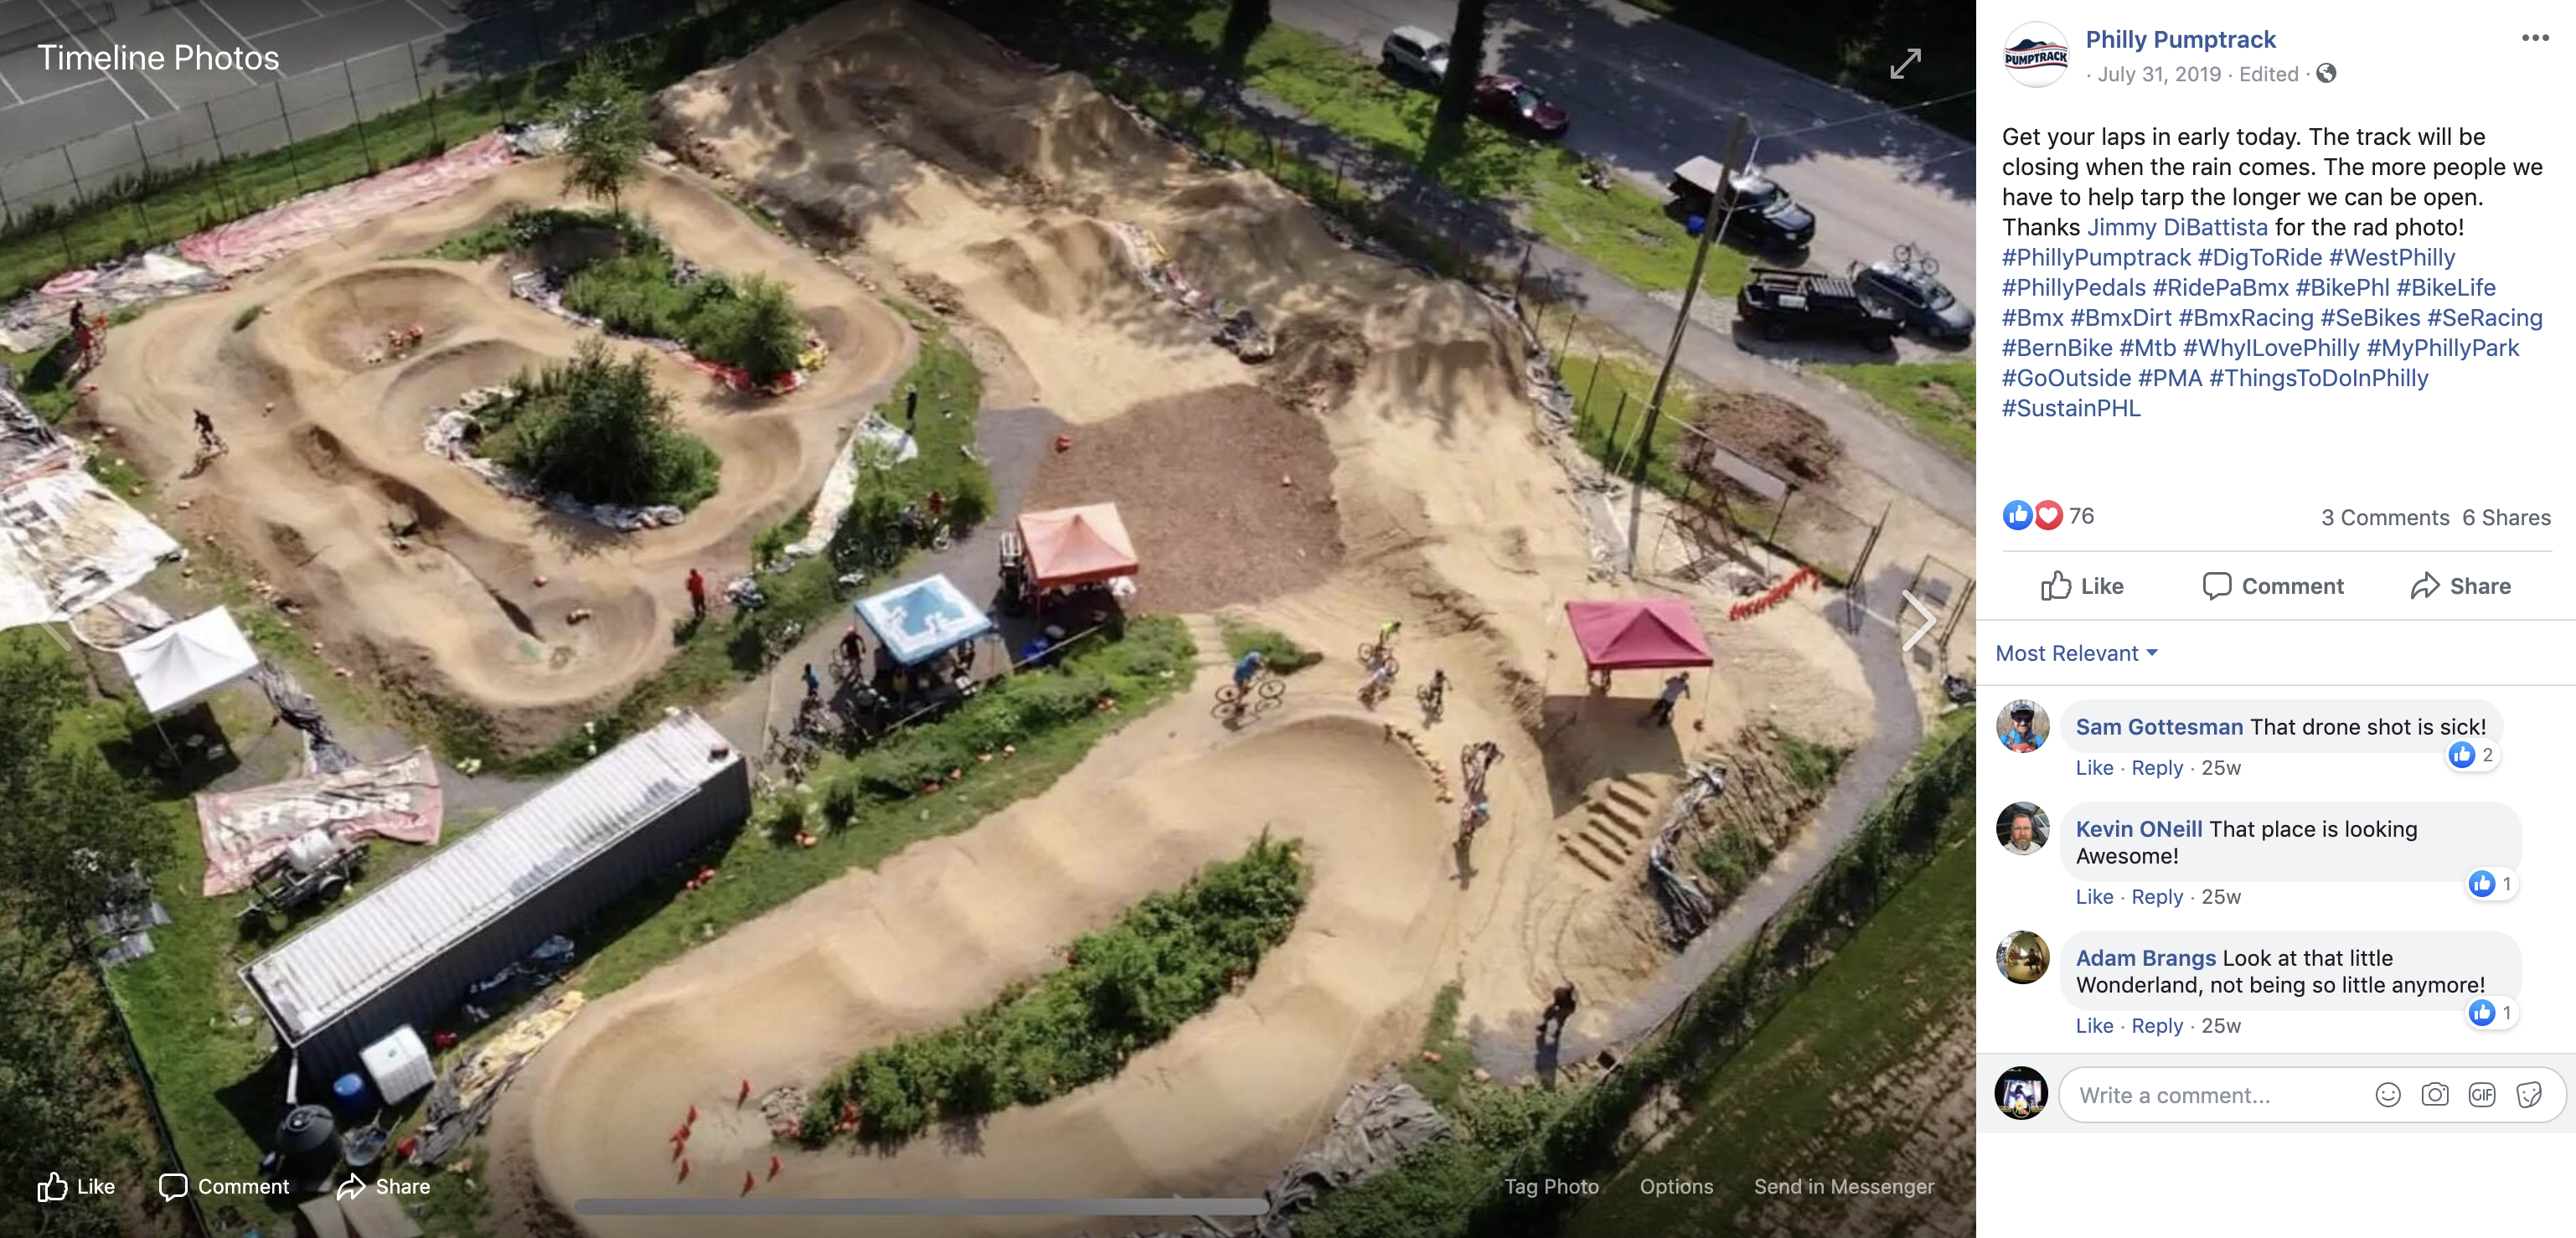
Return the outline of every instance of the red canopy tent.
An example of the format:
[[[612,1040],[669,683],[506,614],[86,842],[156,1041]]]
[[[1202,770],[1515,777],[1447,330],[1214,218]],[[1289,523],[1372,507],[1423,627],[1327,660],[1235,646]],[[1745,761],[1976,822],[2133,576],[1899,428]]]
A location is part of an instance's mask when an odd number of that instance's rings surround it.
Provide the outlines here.
[[[1689,606],[1677,599],[1635,601],[1578,601],[1566,603],[1566,612],[1589,669],[1598,672],[1633,669],[1705,667],[1713,665],[1713,655]]]
[[[1042,589],[1100,582],[1136,573],[1139,564],[1116,505],[1106,503],[1023,514],[1017,519],[1032,584]]]

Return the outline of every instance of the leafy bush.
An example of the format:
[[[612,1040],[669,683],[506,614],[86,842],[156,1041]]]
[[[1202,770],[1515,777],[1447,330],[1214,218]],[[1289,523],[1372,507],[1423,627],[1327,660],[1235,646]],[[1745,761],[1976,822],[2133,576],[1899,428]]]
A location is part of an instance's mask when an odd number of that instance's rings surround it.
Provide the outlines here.
[[[1209,1009],[1286,937],[1305,901],[1306,875],[1296,844],[1263,836],[1239,859],[1212,864],[1180,891],[1152,894],[1110,928],[1079,938],[1068,950],[1068,967],[1032,984],[1013,987],[953,1028],[871,1049],[817,1091],[803,1121],[804,1142],[820,1146],[844,1126],[844,1113],[855,1109],[857,1137],[880,1146],[899,1144],[936,1121],[976,1117],[1013,1104],[1041,1103],[1113,1074],[1134,1053],[1166,1038],[1185,1021]]]
[[[806,347],[807,329],[782,285],[755,275],[725,297],[709,299],[688,326],[691,352],[737,367],[761,381],[772,381],[798,370]]]
[[[1322,654],[1305,648],[1284,634],[1267,628],[1220,620],[1220,629],[1230,657],[1237,660],[1254,650],[1263,654],[1266,664],[1273,672],[1284,675],[1320,663]]]
[[[482,452],[528,475],[542,487],[594,503],[695,505],[714,493],[720,466],[714,451],[701,440],[673,429],[670,397],[653,384],[645,359],[639,354],[622,363],[611,360],[603,343],[591,338],[582,342],[574,360],[520,380],[520,394],[480,415],[486,431]]]

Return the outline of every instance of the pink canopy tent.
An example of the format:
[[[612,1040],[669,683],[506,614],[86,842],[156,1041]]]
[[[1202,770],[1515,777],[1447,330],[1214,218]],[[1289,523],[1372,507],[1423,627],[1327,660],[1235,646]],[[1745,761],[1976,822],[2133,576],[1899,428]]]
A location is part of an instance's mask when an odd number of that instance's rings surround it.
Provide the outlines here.
[[[1115,505],[1103,503],[1048,511],[1024,513],[1018,519],[1018,528],[1025,551],[1032,584],[1044,589],[1093,583],[1136,574],[1139,565],[1133,546]]]
[[[1635,601],[1578,601],[1566,603],[1567,615],[1588,667],[1597,672],[1632,669],[1707,667],[1713,665],[1713,655],[1689,606],[1679,600],[1659,599]]]

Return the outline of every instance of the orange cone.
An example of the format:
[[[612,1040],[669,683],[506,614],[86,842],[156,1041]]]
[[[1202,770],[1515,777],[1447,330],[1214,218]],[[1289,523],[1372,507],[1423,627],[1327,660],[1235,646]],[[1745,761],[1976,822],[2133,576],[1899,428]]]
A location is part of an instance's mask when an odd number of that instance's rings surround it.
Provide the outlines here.
[[[746,1102],[751,1093],[751,1086],[747,1078],[741,1080],[737,1102],[738,1107]]]
[[[688,1126],[692,1126],[699,1115],[696,1107],[693,1102],[688,1109],[684,1125]]]
[[[749,1171],[745,1171],[741,1193],[746,1196],[754,1189],[755,1183],[754,1175]]]
[[[774,1154],[769,1161],[768,1176],[773,1180],[781,1170],[781,1159]]]
[[[680,1161],[680,1168],[678,1174],[678,1181],[684,1181],[688,1178],[690,1171],[690,1162],[685,1158]]]

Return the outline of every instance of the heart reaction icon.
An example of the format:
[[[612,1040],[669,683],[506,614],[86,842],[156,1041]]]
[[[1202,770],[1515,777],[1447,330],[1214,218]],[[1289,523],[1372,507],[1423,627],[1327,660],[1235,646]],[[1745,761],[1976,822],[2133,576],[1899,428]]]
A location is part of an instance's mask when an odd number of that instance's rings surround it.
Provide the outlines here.
[[[2035,505],[2033,522],[2039,529],[2044,531],[2057,529],[2063,521],[2065,512],[2061,505],[2055,500],[2043,500]]]

